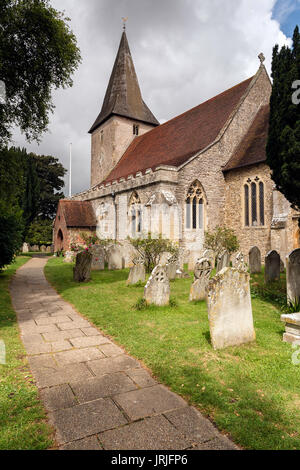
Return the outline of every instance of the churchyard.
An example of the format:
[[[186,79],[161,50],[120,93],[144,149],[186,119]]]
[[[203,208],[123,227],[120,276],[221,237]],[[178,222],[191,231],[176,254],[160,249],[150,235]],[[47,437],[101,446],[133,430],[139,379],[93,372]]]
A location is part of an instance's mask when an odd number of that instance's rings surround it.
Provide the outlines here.
[[[216,269],[212,269],[208,254],[196,263],[195,272],[190,272],[188,278],[181,269],[174,280],[167,280],[167,266],[157,266],[143,283],[144,270],[136,279],[132,271],[141,269],[138,263],[131,270],[122,268],[122,263],[111,259],[109,267],[117,269],[91,270],[87,275],[88,282],[77,283],[73,278],[74,263],[64,263],[62,258],[51,258],[45,268],[46,277],[64,299],[70,303],[83,315],[151,371],[156,379],[187,400],[213,421],[220,430],[228,435],[243,448],[254,449],[300,449],[299,379],[298,346],[282,339],[286,325],[281,318],[286,297],[286,272],[280,272],[280,257],[273,253],[268,254],[261,272],[257,272],[260,265],[255,249],[250,269],[251,298],[249,286],[249,275],[241,254],[233,261],[234,269],[228,266],[230,261],[223,256],[217,260]],[[234,314],[234,321],[228,322],[230,312]],[[224,337],[225,343],[219,340]]]

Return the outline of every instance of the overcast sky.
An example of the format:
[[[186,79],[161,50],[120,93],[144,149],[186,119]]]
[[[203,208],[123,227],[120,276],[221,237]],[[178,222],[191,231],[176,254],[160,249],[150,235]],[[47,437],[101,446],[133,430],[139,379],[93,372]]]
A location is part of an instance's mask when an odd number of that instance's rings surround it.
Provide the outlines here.
[[[256,73],[259,63],[257,56],[262,51],[266,57],[265,64],[269,72],[274,43],[281,45],[288,43],[295,25],[300,24],[300,0],[65,0],[51,0],[51,4],[58,10],[63,10],[71,20],[71,27],[76,35],[82,56],[82,63],[74,76],[74,85],[71,89],[55,91],[53,95],[56,107],[50,121],[50,131],[43,135],[40,145],[27,143],[24,137],[16,130],[13,144],[26,147],[29,151],[56,156],[65,167],[69,168],[69,142],[73,143],[72,184],[72,193],[87,189],[90,183],[90,136],[87,132],[100,111],[122,32],[122,17],[127,17],[127,36],[144,100],[159,121],[163,122],[195,106]],[[68,176],[66,176],[65,194],[68,195]]]

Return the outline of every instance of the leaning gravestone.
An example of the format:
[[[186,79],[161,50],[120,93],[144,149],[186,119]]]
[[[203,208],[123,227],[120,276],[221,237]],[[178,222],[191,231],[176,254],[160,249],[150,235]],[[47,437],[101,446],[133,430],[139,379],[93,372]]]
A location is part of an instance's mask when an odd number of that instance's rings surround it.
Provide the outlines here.
[[[253,341],[255,340],[255,334],[253,322],[250,292],[250,282],[249,284],[250,275],[235,268],[225,267],[211,280],[209,281],[207,293],[207,300],[210,331],[212,344],[214,349],[221,349],[230,346],[234,346]]]
[[[258,247],[256,246],[255,246],[251,248],[249,252],[249,269],[251,274],[257,273],[261,273],[261,253]]]
[[[135,265],[130,268],[129,276],[127,280],[127,285],[131,285],[136,284],[139,282],[145,282],[146,271],[142,260],[141,259],[138,263],[136,259],[135,261]]]
[[[175,255],[170,256],[166,265],[167,274],[170,281],[176,279],[176,274],[177,270],[179,267],[179,263],[177,254],[173,254]]]
[[[225,267],[229,267],[230,265],[230,254],[226,251],[225,251],[218,256],[217,260],[217,264],[216,271],[217,273]]]
[[[149,278],[144,290],[144,297],[147,304],[154,304],[160,306],[166,305],[169,303],[170,293],[170,285],[165,266],[157,265],[153,270]]]
[[[292,251],[286,259],[286,271],[287,293],[287,300],[293,302],[300,301],[300,248],[299,248]]]
[[[233,267],[239,271],[243,272],[247,272],[248,268],[248,267],[244,260],[244,256],[242,252],[238,252],[235,256],[234,262],[234,266]]]
[[[99,245],[93,245],[90,249],[90,250],[92,254],[92,264],[91,269],[94,270],[104,270],[105,264],[105,250],[103,246]]]
[[[117,245],[113,245],[108,248],[107,256],[108,262],[108,269],[111,270],[115,270],[122,269],[124,266],[124,261],[123,259],[121,247]]]
[[[77,254],[75,267],[73,269],[73,276],[75,281],[80,282],[84,282],[90,280],[91,267],[92,261],[92,255],[90,252],[86,251],[82,251]]]
[[[265,258],[265,281],[266,283],[274,281],[279,279],[280,277],[280,255],[274,250],[268,252]]]
[[[206,297],[206,290],[212,269],[211,261],[207,258],[201,258],[196,262],[194,272],[194,281],[192,285],[191,285],[189,301],[201,300],[204,300]]]
[[[29,247],[28,243],[24,242],[22,248],[22,253],[28,253],[29,251]]]
[[[64,257],[63,261],[66,263],[72,263],[74,260],[75,256],[75,252],[73,251],[67,251],[64,253]]]

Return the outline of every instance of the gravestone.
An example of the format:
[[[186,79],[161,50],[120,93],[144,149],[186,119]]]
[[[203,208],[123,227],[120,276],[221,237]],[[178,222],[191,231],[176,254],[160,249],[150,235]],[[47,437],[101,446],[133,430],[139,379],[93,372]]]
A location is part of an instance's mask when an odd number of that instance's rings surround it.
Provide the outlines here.
[[[178,268],[176,272],[176,277],[177,279],[181,279],[190,278],[190,277],[189,273],[180,268]]]
[[[265,281],[266,283],[274,281],[279,279],[280,277],[280,255],[274,250],[268,252],[265,258]]]
[[[147,304],[154,304],[160,306],[167,305],[169,304],[170,290],[170,285],[165,266],[157,265],[153,270],[148,280],[144,290],[144,297]]]
[[[211,264],[213,270],[215,266],[215,254],[213,250],[211,249],[205,249],[202,256],[201,257],[210,259]]]
[[[105,249],[100,245],[93,245],[90,249],[90,250],[92,254],[92,264],[91,269],[94,270],[104,270],[105,264]]]
[[[42,245],[40,248],[40,251],[44,253],[46,252],[46,245]]]
[[[207,302],[211,341],[214,349],[221,349],[230,346],[234,346],[253,341],[255,340],[255,334],[253,322],[249,280],[251,276],[246,272],[242,272],[234,268],[225,267],[212,279],[208,282],[207,297]]]
[[[167,273],[169,280],[175,280],[176,278],[176,274],[177,270],[179,267],[178,255],[176,254],[169,256],[168,263],[167,261],[166,267]]]
[[[46,253],[51,253],[51,245],[48,245],[46,248]]]
[[[230,254],[226,251],[225,251],[218,256],[217,260],[217,264],[216,271],[218,273],[220,271],[225,267],[229,267],[230,265]]]
[[[127,280],[127,285],[131,285],[136,284],[139,282],[145,282],[145,279],[146,273],[144,264],[140,263],[141,264],[136,264],[132,267],[130,269],[129,276]]]
[[[22,253],[28,253],[29,251],[29,244],[25,242],[24,241],[22,248]]]
[[[86,251],[82,251],[77,254],[75,267],[73,269],[73,273],[74,281],[81,282],[89,281],[90,279],[91,268],[92,260],[92,255],[90,252]]]
[[[285,314],[281,315],[281,319],[285,324],[285,332],[283,335],[283,340],[284,342],[295,343],[300,345],[300,313],[295,313],[291,314]]]
[[[72,263],[74,260],[76,255],[74,251],[67,251],[64,253],[64,257],[63,261],[66,263]]]
[[[238,270],[239,271],[243,272],[247,272],[248,270],[247,264],[246,264],[244,260],[244,256],[242,252],[238,252],[235,256],[234,263],[234,268]]]
[[[108,248],[107,254],[108,266],[109,271],[110,270],[116,270],[121,269],[123,268],[125,263],[122,255],[122,251],[120,246],[116,245],[113,245]]]
[[[35,252],[39,252],[39,246],[38,245],[34,245],[30,247],[30,251]]]
[[[201,258],[196,262],[194,272],[194,281],[192,285],[191,285],[189,301],[201,300],[204,300],[206,297],[206,290],[212,269],[211,261],[207,258]]]
[[[159,265],[164,266],[168,263],[170,258],[172,257],[171,253],[167,252],[164,252],[160,254],[159,261]]]
[[[286,271],[287,293],[287,300],[293,302],[300,301],[300,248],[299,248],[292,251],[286,259]]]
[[[249,269],[251,274],[257,273],[261,273],[261,253],[258,247],[256,246],[255,246],[251,248],[249,252]]]

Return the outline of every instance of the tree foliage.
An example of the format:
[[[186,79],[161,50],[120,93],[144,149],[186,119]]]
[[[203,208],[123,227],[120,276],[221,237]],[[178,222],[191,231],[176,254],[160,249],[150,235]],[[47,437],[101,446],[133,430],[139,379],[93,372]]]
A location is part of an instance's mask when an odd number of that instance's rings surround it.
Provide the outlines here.
[[[28,230],[26,236],[26,241],[31,245],[47,245],[52,243],[52,229],[53,221],[49,219],[45,219],[37,218],[29,225]]]
[[[224,226],[218,226],[212,231],[205,231],[205,237],[204,246],[206,249],[210,249],[214,251],[217,258],[222,252],[226,251],[230,254],[238,251],[239,247],[239,243],[237,238],[233,230]]]
[[[143,238],[128,238],[131,244],[137,251],[144,260],[145,266],[147,272],[151,272],[154,268],[159,262],[160,256],[162,253],[167,252],[171,254],[171,255],[178,254],[178,246],[174,243],[168,239],[163,238],[161,234],[156,238],[152,237],[151,233],[148,233],[147,237]]]
[[[0,0],[0,79],[5,83],[6,91],[6,104],[0,104],[0,143],[8,143],[12,126],[18,126],[28,139],[38,139],[41,133],[48,129],[49,114],[53,109],[51,94],[53,88],[67,87],[72,86],[72,75],[78,66],[81,59],[75,36],[69,28],[68,21],[64,14],[57,11],[50,5],[49,0]]]
[[[293,103],[292,96],[296,91],[292,86],[296,81],[300,80],[300,36],[298,27],[294,29],[292,48],[285,46],[279,50],[278,44],[273,48],[272,69],[273,87],[270,102],[270,110],[269,133],[266,150],[267,154],[267,162],[272,171],[272,178],[276,185],[276,189],[283,193],[294,209],[300,210],[300,104]]]
[[[1,226],[0,235],[0,270],[6,265],[11,263],[13,261],[15,254],[20,247],[22,242],[23,226],[22,212],[17,206],[11,205],[6,204],[5,202],[0,200],[0,228]]]

